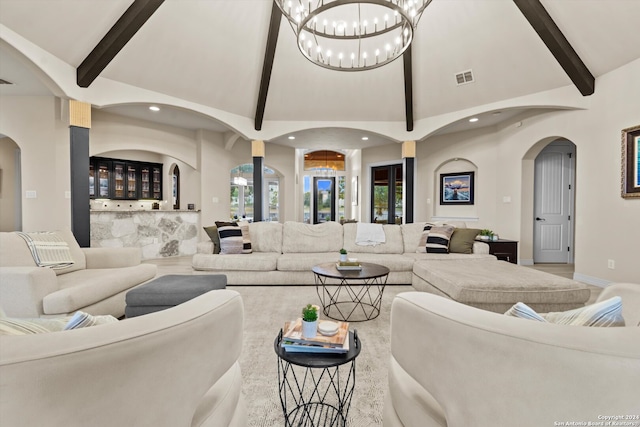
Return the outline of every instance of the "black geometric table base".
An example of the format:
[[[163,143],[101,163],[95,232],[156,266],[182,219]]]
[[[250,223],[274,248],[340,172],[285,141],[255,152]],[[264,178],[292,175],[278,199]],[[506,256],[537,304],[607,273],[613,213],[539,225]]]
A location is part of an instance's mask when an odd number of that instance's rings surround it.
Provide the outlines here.
[[[360,352],[361,345],[356,333],[350,331],[350,350],[347,354],[295,353],[287,352],[280,346],[282,331],[274,343],[274,349],[278,357],[278,374],[279,394],[285,420],[285,426],[292,427],[346,426],[346,422],[355,386],[356,358]]]
[[[332,319],[342,321],[357,322],[375,319],[380,313],[384,289],[388,278],[388,268],[372,264],[363,264],[363,270],[358,272],[339,271],[335,268],[335,264],[325,264],[314,267],[316,290],[321,302],[324,315]]]

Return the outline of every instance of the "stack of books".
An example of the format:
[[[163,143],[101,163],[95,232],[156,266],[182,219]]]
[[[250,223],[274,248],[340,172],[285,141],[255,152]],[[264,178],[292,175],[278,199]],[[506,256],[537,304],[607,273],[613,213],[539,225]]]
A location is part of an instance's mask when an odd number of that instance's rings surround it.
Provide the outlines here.
[[[302,319],[299,318],[293,321],[286,322],[283,331],[281,345],[287,352],[310,353],[334,353],[341,354],[349,352],[349,322],[336,322],[320,321],[319,330],[330,330],[335,328],[326,328],[331,323],[336,325],[337,331],[332,335],[324,335],[319,333],[313,338],[307,338],[302,335]],[[322,323],[327,323],[327,325],[322,325]]]
[[[346,261],[342,262],[337,262],[335,267],[339,270],[354,270],[358,271],[363,269],[360,263],[356,261]]]

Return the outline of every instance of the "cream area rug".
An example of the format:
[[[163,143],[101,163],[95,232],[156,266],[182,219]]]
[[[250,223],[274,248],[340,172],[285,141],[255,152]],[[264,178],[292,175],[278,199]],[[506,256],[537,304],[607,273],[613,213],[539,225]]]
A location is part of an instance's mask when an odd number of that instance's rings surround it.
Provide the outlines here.
[[[244,344],[240,362],[243,379],[243,392],[247,403],[249,427],[268,427],[284,425],[284,419],[278,391],[277,357],[273,348],[274,340],[286,321],[299,317],[302,307],[308,303],[320,305],[320,301],[314,286],[229,286],[228,289],[236,290],[242,295],[245,309]],[[351,329],[356,329],[362,342],[362,350],[356,361],[356,374],[355,389],[348,415],[347,424],[353,427],[364,427],[381,426],[384,395],[387,382],[387,370],[390,351],[389,340],[390,316],[391,301],[399,293],[415,290],[410,286],[398,286],[394,285],[385,287],[383,297],[381,313],[376,319],[364,322],[351,322]]]

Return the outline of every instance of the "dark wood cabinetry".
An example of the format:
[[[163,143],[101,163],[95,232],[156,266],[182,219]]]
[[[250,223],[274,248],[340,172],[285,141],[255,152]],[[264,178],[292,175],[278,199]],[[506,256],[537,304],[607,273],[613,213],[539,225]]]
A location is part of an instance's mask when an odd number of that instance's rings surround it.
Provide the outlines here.
[[[484,242],[489,245],[489,252],[495,256],[500,260],[504,260],[516,264],[518,263],[518,242],[512,240],[500,239],[496,241],[490,241]]]
[[[158,200],[162,199],[162,164],[115,159],[96,157],[90,157],[89,188],[90,198],[125,200],[137,200],[141,199]]]

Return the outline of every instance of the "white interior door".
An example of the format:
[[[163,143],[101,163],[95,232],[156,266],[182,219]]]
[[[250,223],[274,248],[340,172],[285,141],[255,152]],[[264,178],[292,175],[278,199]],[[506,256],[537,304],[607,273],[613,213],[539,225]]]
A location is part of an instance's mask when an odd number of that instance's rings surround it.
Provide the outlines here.
[[[535,220],[534,231],[534,263],[568,263],[572,258],[572,229],[571,225],[573,202],[573,168],[575,153],[575,146],[571,141],[550,143],[537,157],[535,163],[535,175],[534,216]]]

